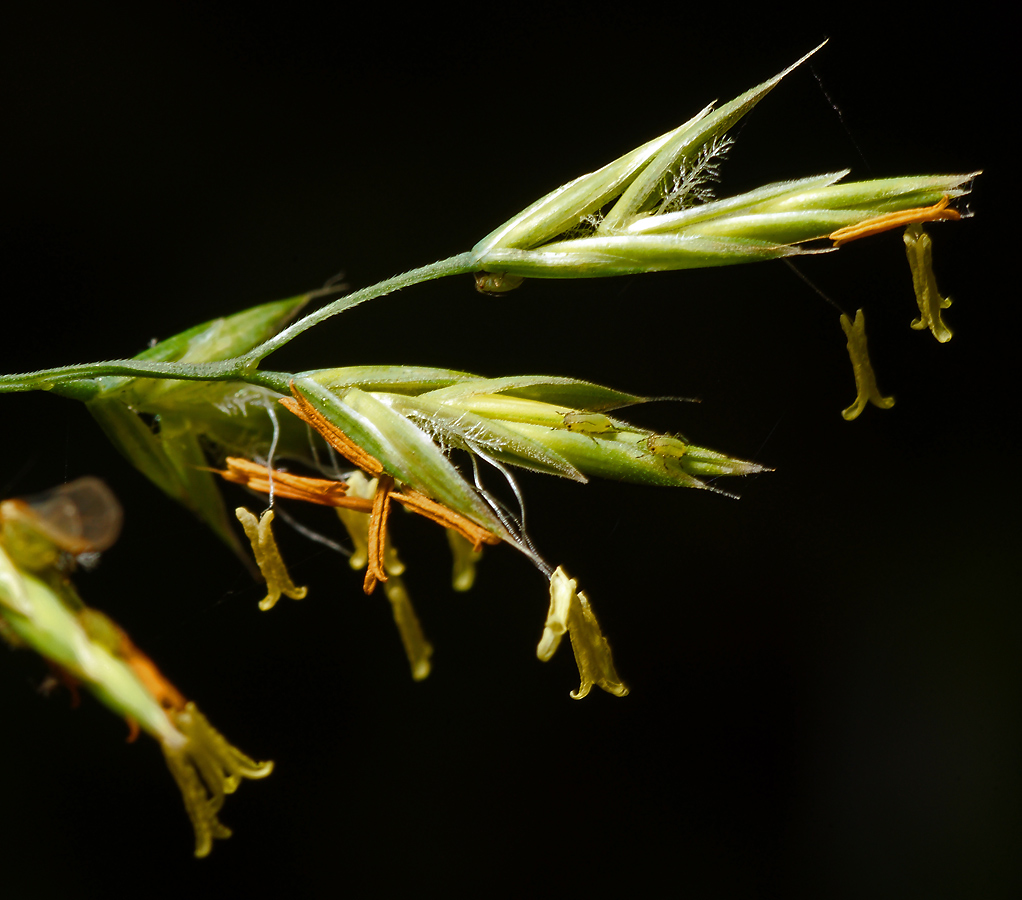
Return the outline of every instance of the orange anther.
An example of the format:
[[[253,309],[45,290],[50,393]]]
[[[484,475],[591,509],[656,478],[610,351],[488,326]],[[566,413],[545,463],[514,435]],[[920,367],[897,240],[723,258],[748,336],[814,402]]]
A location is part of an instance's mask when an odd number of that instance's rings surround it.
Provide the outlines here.
[[[141,652],[133,643],[123,629],[119,629],[120,633],[120,641],[115,653],[124,661],[155,700],[166,710],[181,710],[186,706],[187,702],[183,695],[163,675],[148,656]]]
[[[332,507],[340,506],[365,511],[370,509],[369,501],[346,496],[347,486],[343,481],[302,476],[278,470],[273,470],[244,458],[228,457],[225,461],[227,470],[213,470],[226,480],[243,485],[253,490],[269,494],[271,481],[274,494],[281,497]]]
[[[394,486],[394,479],[387,475],[380,475],[373,499],[372,511],[368,531],[368,559],[363,591],[367,594],[372,594],[377,582],[387,582],[384,560],[387,521],[389,516],[391,493]]]
[[[930,221],[951,220],[958,220],[962,217],[957,210],[948,207],[949,197],[945,194],[938,203],[930,207],[915,208],[894,212],[871,218],[857,224],[839,229],[829,235],[829,239],[833,240],[835,248],[848,242],[877,234],[902,226]]]
[[[319,412],[292,386],[293,398],[282,398],[279,402],[324,437],[331,446],[354,465],[371,476],[377,477],[383,473],[383,466],[378,460],[358,445]]]

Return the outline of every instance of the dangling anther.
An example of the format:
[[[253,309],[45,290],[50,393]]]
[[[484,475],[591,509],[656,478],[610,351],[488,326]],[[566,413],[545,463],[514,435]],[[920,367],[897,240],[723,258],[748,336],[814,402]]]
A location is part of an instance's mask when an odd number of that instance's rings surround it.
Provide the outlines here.
[[[378,479],[368,531],[368,559],[364,585],[364,593],[371,594],[375,588],[377,582],[387,582],[384,560],[387,521],[389,514],[391,494],[394,486],[394,480],[390,475],[381,474]]]

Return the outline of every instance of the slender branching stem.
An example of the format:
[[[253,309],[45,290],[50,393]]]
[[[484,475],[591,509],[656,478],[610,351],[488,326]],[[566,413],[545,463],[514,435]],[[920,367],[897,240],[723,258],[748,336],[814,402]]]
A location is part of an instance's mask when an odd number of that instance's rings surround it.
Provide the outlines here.
[[[261,360],[303,332],[329,318],[362,303],[413,285],[445,277],[473,272],[478,266],[472,253],[463,253],[444,260],[406,272],[340,298],[300,319],[241,358],[247,366],[254,368]]]
[[[112,360],[47,369],[22,374],[0,375],[0,394],[36,390],[50,390],[76,381],[104,376],[127,376],[164,379],[209,381],[240,381],[288,393],[289,373],[258,371],[260,361],[308,329],[331,317],[362,303],[416,284],[448,276],[468,273],[474,270],[471,253],[464,253],[393,277],[338,299],[302,318],[243,356],[217,362],[189,363],[126,359]]]

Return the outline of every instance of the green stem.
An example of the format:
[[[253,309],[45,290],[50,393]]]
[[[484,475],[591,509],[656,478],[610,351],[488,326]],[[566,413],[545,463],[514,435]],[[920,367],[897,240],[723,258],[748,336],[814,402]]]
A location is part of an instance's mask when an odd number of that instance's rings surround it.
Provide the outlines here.
[[[0,376],[0,393],[6,393],[63,388],[60,393],[91,394],[91,389],[76,391],[70,383],[105,376],[127,376],[166,379],[208,381],[240,381],[287,393],[291,376],[287,373],[259,371],[257,367],[261,360],[303,332],[327,319],[359,304],[413,285],[443,277],[475,271],[471,253],[464,253],[396,276],[341,298],[302,318],[245,355],[217,362],[187,363],[124,359],[46,369],[27,373]]]
[[[396,276],[343,297],[302,318],[240,358],[253,367],[264,358],[306,330],[331,317],[369,300],[377,298],[413,285],[449,276],[469,273],[478,270],[478,265],[472,253],[464,253]]]
[[[28,373],[0,376],[0,394],[36,390],[52,390],[81,379],[92,379],[104,376],[126,376],[165,379],[209,381],[241,380],[274,388],[279,379],[273,377],[282,373],[263,373],[250,371],[237,358],[220,362],[191,364],[127,359],[106,361],[40,370]]]

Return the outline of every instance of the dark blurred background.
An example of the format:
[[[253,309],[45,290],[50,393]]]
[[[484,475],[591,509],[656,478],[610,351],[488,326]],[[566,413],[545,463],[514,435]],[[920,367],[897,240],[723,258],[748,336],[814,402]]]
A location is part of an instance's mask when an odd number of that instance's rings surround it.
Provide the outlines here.
[[[544,666],[533,655],[547,606],[546,585],[517,553],[489,551],[472,594],[451,592],[446,545],[438,530],[401,517],[394,530],[415,604],[435,649],[433,676],[413,684],[383,597],[366,598],[343,559],[285,533],[284,552],[309,598],[259,613],[260,588],[216,541],[119,458],[80,405],[40,394],[0,397],[1,494],[26,494],[87,473],[104,477],[126,505],[126,534],[79,586],[86,601],[110,613],[234,744],[279,766],[269,781],[244,784],[221,815],[236,834],[198,862],[178,794],[153,741],[124,744],[125,726],[91,699],[71,712],[65,695],[39,696],[43,667],[27,653],[0,652],[4,702],[2,849],[4,896],[208,895],[322,897],[394,894],[643,896],[664,890],[691,897],[1017,896],[1020,850],[1019,482],[1013,474],[1017,290],[1003,198],[1011,195],[994,159],[1016,104],[994,33],[946,22],[908,27],[823,13],[807,23],[661,16],[626,20],[583,9],[536,18],[373,11],[281,12],[277,5],[151,4],[119,15],[41,4],[0,31],[3,292],[0,369],[8,372],[127,355],[200,321],[317,286],[340,270],[354,288],[464,250],[539,195],[771,76],[829,35],[831,43],[749,114],[723,167],[722,193],[849,166],[857,177],[987,169],[969,202],[976,218],[930,229],[954,338],[947,346],[907,326],[917,313],[898,231],[799,265],[843,309],[865,307],[877,379],[898,405],[842,421],[855,390],[837,314],[779,263],[594,281],[532,282],[499,300],[476,294],[468,277],[432,283],[360,308],[304,336],[273,359],[284,370],[369,362],[438,365],[494,375],[541,372],[590,379],[641,394],[698,396],[701,405],[654,404],[631,418],[775,468],[773,473],[723,485],[742,497],[522,476],[533,540],[587,588],[632,695],[569,700],[578,677],[568,648]]]

